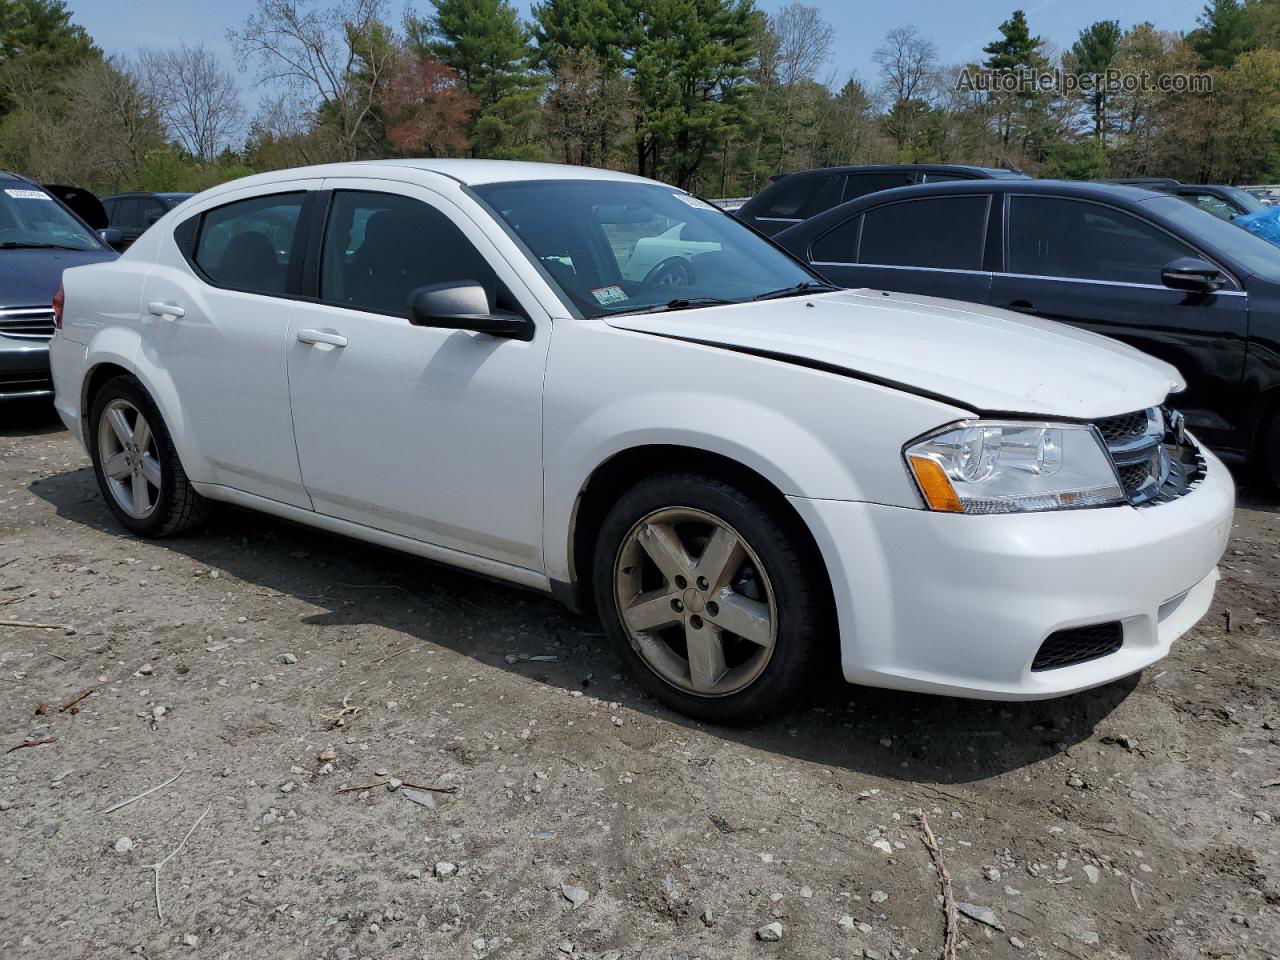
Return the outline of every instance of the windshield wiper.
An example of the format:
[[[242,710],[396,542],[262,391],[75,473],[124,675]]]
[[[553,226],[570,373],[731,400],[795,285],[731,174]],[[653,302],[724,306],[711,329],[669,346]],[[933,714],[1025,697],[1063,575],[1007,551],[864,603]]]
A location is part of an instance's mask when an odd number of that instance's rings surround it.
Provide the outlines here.
[[[62,244],[37,241],[4,241],[0,243],[0,249],[56,249],[82,251],[90,248],[78,247]]]
[[[824,282],[805,281],[795,285],[764,293],[753,297],[754,302],[803,295],[818,292],[826,292],[840,290],[837,286]]]
[[[691,298],[675,298],[663,304],[659,304],[648,307],[608,314],[608,316],[616,316],[667,312],[709,306],[731,304],[741,302],[735,300],[713,297],[695,297]]]

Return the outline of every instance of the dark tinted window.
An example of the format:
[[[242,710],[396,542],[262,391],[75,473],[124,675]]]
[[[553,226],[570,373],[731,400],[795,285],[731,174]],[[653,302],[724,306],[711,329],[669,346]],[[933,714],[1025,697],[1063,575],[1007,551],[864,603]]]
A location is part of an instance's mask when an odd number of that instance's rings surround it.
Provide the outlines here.
[[[272,294],[285,293],[288,269],[304,194],[297,192],[257,197],[228,204],[206,212],[197,238],[194,261],[213,283],[234,289]]]
[[[104,211],[107,215],[109,222],[113,224],[115,223],[114,213],[116,205],[118,201],[114,198],[102,200]]]
[[[860,247],[859,263],[955,269],[979,270],[982,266],[989,198],[985,195],[959,197],[940,197],[894,203],[872,209],[865,214]]]
[[[136,197],[122,197],[117,199],[112,217],[112,225],[124,228],[131,228],[137,226],[137,214],[138,206]]]
[[[811,255],[814,262],[856,264],[859,234],[862,218],[858,216],[846,221],[823,235],[814,242],[811,249]]]
[[[137,219],[138,225],[144,229],[150,226],[163,216],[166,211],[165,206],[162,201],[154,197],[138,197]]]
[[[490,305],[495,304],[498,283],[492,269],[463,233],[445,214],[422,202],[398,195],[372,192],[341,191],[335,194],[326,229],[321,264],[321,298],[332,303],[373,312],[406,316],[410,292],[421,286],[469,280],[481,283],[489,293]]]
[[[844,196],[845,201],[853,199],[875,192],[911,184],[915,182],[914,173],[910,171],[896,171],[898,172],[854,173],[848,175]]]
[[[803,219],[822,209],[827,209],[839,201],[839,186],[843,178],[836,176],[793,177],[784,178],[776,187],[776,191],[769,196],[764,207],[755,212],[753,216],[792,219]],[[820,197],[827,197],[830,201],[823,207],[816,206]]]
[[[1160,284],[1163,267],[1176,258],[1197,255],[1190,247],[1153,225],[1130,214],[1101,204],[1060,198],[1018,196],[1011,199],[1009,227],[1009,271],[1017,274],[1152,284]]]

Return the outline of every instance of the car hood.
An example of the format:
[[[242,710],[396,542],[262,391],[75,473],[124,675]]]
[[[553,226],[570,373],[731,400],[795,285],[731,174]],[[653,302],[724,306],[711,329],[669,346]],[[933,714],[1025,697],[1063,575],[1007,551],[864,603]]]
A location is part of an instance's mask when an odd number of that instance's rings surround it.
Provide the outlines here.
[[[615,328],[687,340],[847,374],[983,412],[1001,412],[1092,420],[1158,405],[1186,385],[1174,367],[1115,340],[1036,317],[934,298],[861,289],[813,296],[652,314],[623,315],[605,318]]]
[[[108,250],[77,251],[49,249],[0,249],[0,308],[49,305],[60,284],[63,270],[71,267],[116,259],[117,254]]]

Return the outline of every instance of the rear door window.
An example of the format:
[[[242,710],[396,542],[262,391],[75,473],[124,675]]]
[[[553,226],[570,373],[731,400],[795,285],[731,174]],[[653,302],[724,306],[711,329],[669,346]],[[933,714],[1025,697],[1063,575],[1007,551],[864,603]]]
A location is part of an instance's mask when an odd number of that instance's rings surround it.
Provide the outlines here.
[[[126,196],[117,199],[112,216],[112,225],[128,229],[138,226],[138,197]]]
[[[981,270],[986,236],[989,196],[985,194],[959,197],[937,197],[893,203],[874,208],[864,215],[858,262],[866,264],[960,270]]]
[[[1174,259],[1197,255],[1193,249],[1155,225],[1123,211],[1102,204],[1065,198],[1034,196],[1012,196],[1009,215],[1008,270],[1013,274],[1160,285],[1163,268]]]
[[[843,197],[845,202],[871,193],[915,183],[915,174],[910,171],[854,173],[848,175]]]
[[[153,197],[138,197],[137,219],[138,225],[141,229],[145,229],[152,225],[166,213],[165,205],[160,199]]]
[[[255,197],[231,203],[205,212],[198,232],[193,258],[200,270],[215,285],[248,292],[282,294],[286,291],[288,270],[294,251],[297,228],[304,192]]]

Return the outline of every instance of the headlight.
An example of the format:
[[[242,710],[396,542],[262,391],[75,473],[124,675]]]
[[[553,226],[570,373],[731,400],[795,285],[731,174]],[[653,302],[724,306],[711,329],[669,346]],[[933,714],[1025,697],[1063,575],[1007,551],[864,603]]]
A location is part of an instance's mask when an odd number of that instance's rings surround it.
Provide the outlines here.
[[[906,461],[930,510],[974,514],[995,514],[1106,506],[1127,502],[1114,468],[1094,429],[1088,425],[974,421],[964,421],[906,447]]]

